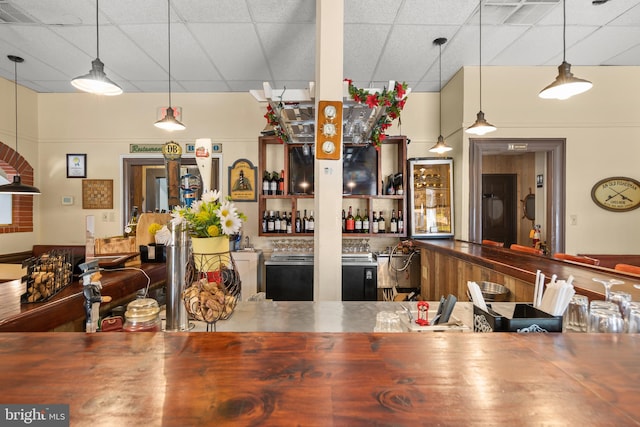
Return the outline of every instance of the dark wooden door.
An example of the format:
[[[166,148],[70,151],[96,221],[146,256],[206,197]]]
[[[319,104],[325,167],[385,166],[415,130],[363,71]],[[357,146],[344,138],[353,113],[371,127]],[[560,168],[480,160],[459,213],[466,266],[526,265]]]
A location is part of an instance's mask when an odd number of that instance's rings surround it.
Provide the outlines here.
[[[517,194],[516,190],[517,182],[517,174],[482,174],[482,239],[486,239],[503,242],[505,247],[509,247],[513,243],[517,243]]]

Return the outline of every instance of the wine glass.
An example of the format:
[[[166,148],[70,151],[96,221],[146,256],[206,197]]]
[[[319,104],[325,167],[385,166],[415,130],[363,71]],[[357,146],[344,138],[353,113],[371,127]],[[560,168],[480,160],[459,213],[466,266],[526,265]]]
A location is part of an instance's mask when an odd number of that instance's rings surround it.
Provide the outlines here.
[[[624,281],[619,280],[615,279],[602,279],[592,278],[593,281],[601,283],[605,288],[605,300],[608,301],[610,300],[610,295],[611,287],[615,285],[619,285],[624,284]]]

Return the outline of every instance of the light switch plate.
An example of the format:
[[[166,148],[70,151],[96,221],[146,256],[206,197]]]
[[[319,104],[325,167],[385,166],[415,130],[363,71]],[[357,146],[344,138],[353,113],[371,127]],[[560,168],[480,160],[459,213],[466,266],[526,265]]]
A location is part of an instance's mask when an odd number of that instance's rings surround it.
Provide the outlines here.
[[[61,204],[64,205],[73,205],[74,201],[74,200],[73,196],[62,196],[61,200]]]

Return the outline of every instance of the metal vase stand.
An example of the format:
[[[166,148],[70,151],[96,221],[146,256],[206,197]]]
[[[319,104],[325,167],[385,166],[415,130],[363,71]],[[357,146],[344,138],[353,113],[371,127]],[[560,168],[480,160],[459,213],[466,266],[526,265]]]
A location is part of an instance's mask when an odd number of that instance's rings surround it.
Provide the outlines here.
[[[189,315],[196,319],[207,323],[207,332],[216,332],[216,321],[228,319],[233,312],[240,297],[241,285],[240,277],[233,259],[229,251],[217,253],[197,254],[192,253],[186,267],[185,281],[189,285],[183,294],[184,304]]]

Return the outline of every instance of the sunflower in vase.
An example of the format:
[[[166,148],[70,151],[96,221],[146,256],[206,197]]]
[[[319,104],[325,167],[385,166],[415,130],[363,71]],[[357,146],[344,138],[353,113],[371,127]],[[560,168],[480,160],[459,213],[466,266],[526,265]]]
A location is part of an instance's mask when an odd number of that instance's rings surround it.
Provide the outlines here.
[[[172,221],[174,225],[178,225],[182,223],[188,224],[190,234],[194,237],[204,238],[209,237],[227,236],[237,234],[242,226],[242,222],[246,221],[246,217],[243,213],[239,212],[229,197],[222,198],[222,193],[217,190],[205,191],[200,200],[195,202],[189,207],[176,207],[171,214],[173,218]]]

